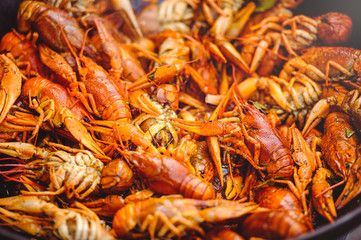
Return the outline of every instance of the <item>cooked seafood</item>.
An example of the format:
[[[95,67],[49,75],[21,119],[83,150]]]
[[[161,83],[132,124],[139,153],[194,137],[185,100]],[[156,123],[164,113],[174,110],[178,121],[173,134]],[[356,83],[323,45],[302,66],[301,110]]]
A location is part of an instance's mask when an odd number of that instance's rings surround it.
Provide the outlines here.
[[[16,186],[10,196],[0,196],[0,223],[40,238],[75,239],[133,239],[137,238],[164,239],[241,239],[245,238],[286,239],[305,235],[319,226],[318,218],[325,218],[325,222],[337,221],[352,200],[360,195],[360,137],[361,129],[360,64],[361,50],[342,46],[349,40],[353,21],[345,14],[332,12],[316,17],[294,15],[293,11],[303,0],[252,1],[248,0],[178,0],[151,1],[137,17],[130,0],[23,0],[19,7],[16,27],[1,38],[0,46],[0,176]],[[322,118],[326,118],[325,124],[319,124]]]

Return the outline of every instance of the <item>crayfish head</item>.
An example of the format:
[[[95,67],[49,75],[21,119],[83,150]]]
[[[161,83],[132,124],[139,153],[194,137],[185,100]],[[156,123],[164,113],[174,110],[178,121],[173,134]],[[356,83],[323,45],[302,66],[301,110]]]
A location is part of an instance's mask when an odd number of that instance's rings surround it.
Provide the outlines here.
[[[125,161],[121,159],[117,159],[108,163],[104,168],[102,172],[101,185],[103,190],[112,191],[110,192],[119,191],[119,192],[127,190],[133,183],[134,181],[133,172]]]

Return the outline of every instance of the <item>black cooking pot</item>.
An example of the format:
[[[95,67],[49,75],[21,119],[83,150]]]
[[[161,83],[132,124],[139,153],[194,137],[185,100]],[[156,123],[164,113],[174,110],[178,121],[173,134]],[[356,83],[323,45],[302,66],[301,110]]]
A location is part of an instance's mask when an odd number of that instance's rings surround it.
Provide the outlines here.
[[[353,200],[341,211],[339,211],[339,216],[334,223],[329,223],[322,219],[317,219],[316,227],[314,231],[297,239],[312,240],[320,239],[337,240],[352,240],[361,239],[361,195],[358,198]],[[295,14],[303,14],[311,17],[320,15],[332,11],[336,11],[347,14],[353,19],[353,30],[351,38],[344,46],[361,49],[361,0],[305,0],[294,12]],[[15,27],[17,9],[21,1],[22,0],[0,0],[0,37],[7,32],[11,30],[12,27]],[[16,232],[13,230],[6,227],[0,227],[0,239],[25,240],[30,240],[32,237],[26,234]],[[4,183],[0,182],[0,197],[6,196],[7,186],[3,186]],[[141,0],[132,0],[133,6],[139,9],[145,3]]]

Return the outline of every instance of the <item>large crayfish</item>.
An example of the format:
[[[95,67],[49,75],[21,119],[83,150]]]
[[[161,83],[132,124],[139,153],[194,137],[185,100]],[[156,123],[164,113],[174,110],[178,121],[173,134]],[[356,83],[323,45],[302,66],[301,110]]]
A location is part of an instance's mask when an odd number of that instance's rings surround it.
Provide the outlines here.
[[[239,110],[240,123],[229,122],[216,120],[211,122],[189,122],[178,119],[172,119],[172,124],[183,129],[205,136],[221,136],[231,134],[239,135],[235,141],[244,141],[239,139],[245,138],[245,143],[239,145],[243,156],[250,161],[252,165],[258,169],[266,170],[268,178],[279,177],[290,178],[293,174],[293,162],[288,144],[284,138],[257,108],[243,101],[235,94],[235,102]]]
[[[152,240],[155,237],[180,237],[185,235],[189,231],[194,231],[201,235],[206,234],[199,225],[203,222],[215,223],[227,220],[236,220],[249,213],[255,210],[258,206],[252,202],[240,203],[224,200],[210,200],[206,201],[191,199],[173,198],[154,198],[134,203],[130,203],[119,210],[114,217],[113,222],[113,226],[117,236],[121,237],[132,236],[134,231],[142,233],[149,232],[141,235],[145,237],[149,235]]]

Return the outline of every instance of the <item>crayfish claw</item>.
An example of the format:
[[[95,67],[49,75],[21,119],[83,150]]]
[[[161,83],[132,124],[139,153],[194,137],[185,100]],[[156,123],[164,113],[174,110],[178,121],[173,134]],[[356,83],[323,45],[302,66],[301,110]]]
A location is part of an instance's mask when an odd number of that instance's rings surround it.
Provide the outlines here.
[[[312,201],[313,205],[317,212],[327,219],[329,222],[333,222],[335,220],[333,219],[337,217],[337,214],[333,198],[333,192],[334,191],[330,190],[320,196],[317,196],[324,191],[330,188],[330,184],[325,180],[333,176],[331,171],[325,168],[319,168],[316,172],[313,178],[312,183]]]
[[[125,204],[124,200],[121,196],[117,195],[108,195],[104,198],[101,198],[93,201],[85,202],[83,204],[97,214],[102,215],[100,216],[112,217],[115,215],[116,211],[120,209],[125,206]]]
[[[22,75],[17,67],[9,58],[2,54],[0,57],[0,96],[0,123],[2,122],[12,106],[21,94],[22,79]]]
[[[341,209],[342,208],[354,198],[361,193],[361,158],[358,158],[356,162],[354,162],[348,173],[347,180],[344,188],[342,192],[338,198],[335,203],[337,209]]]
[[[169,118],[170,122],[173,126],[204,136],[208,136],[207,141],[207,145],[220,178],[221,185],[223,186],[223,182],[222,163],[220,155],[220,149],[217,136],[223,135],[229,133],[230,133],[238,128],[237,123],[229,122],[224,122],[215,120],[213,121],[188,121],[176,118]]]
[[[248,65],[241,55],[233,45],[228,41],[224,38],[218,38],[217,40],[217,44],[219,47],[223,55],[227,58],[233,63],[247,74],[251,73],[250,72],[250,69]]]
[[[211,136],[207,138],[207,141],[208,149],[212,158],[220,180],[221,186],[223,186],[224,182],[223,177],[222,166],[222,162],[220,148],[217,136]]]
[[[136,19],[130,0],[112,0],[113,5],[115,10],[120,10],[124,19],[127,23],[129,25],[129,29],[133,29],[137,38],[139,38],[143,37],[143,34]]]
[[[103,156],[105,155],[103,151],[97,144],[92,137],[83,124],[76,119],[74,115],[69,109],[65,108],[61,111],[62,118],[65,125],[74,138],[77,140],[94,153]]]
[[[246,25],[249,21],[250,17],[254,12],[256,8],[256,4],[254,2],[250,2],[245,6],[238,12],[233,16],[234,20],[230,27],[227,30],[227,31],[226,35],[230,37],[235,37],[239,36],[242,31]]]
[[[185,64],[176,63],[176,64],[169,65],[165,65],[158,67],[154,68],[154,69],[131,84],[129,85],[128,90],[129,91],[134,91],[140,89],[149,87],[153,85],[165,83],[171,81],[173,81],[174,77],[175,77],[183,73],[185,69]]]
[[[196,71],[193,67],[187,64],[185,67],[194,80],[198,85],[202,92],[203,92],[206,94],[217,94],[218,92],[217,88],[209,82],[208,82],[203,78],[201,74]]]
[[[4,143],[0,143],[0,153],[2,153],[13,157],[17,157],[24,160],[28,160],[34,157],[35,156],[46,156],[47,152],[46,150],[37,147],[33,145],[28,143],[16,142],[6,142]]]
[[[215,136],[222,135],[226,133],[227,128],[226,124],[233,124],[231,123],[224,123],[220,121],[188,121],[177,118],[170,118],[170,123],[174,126],[203,136]]]
[[[131,105],[142,110],[142,111],[147,113],[153,115],[157,116],[162,114],[159,107],[151,100],[149,95],[144,90],[140,89],[137,90],[129,92],[129,100]]]
[[[234,202],[234,204],[228,205],[221,205],[205,209],[200,211],[200,215],[208,222],[220,222],[226,220],[237,219],[245,215],[253,212],[258,208],[258,204],[251,202],[240,203]]]
[[[322,118],[325,118],[328,114],[330,105],[329,104],[326,99],[321,99],[320,101],[315,104],[312,110],[311,110],[307,119],[304,127],[302,131],[302,135],[305,136],[320,122]]]

